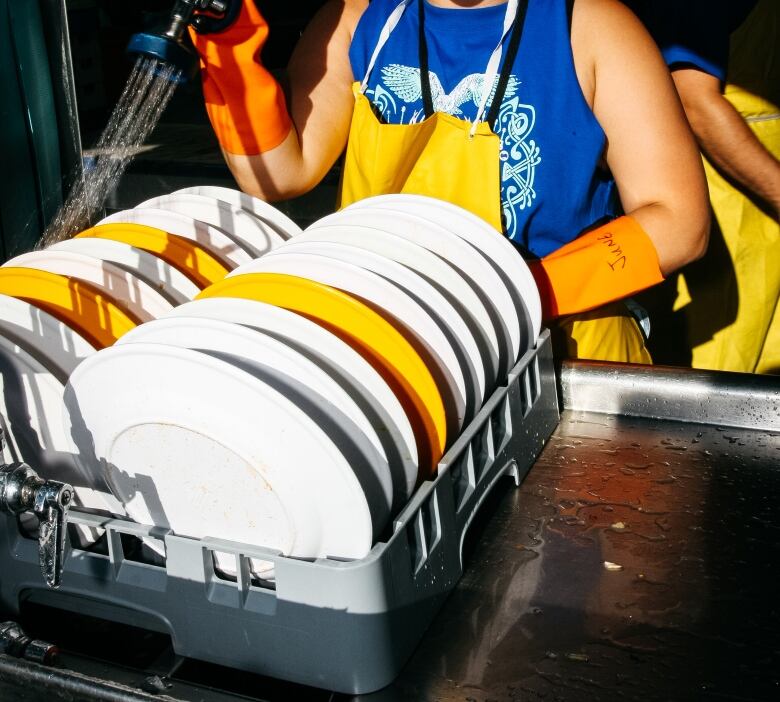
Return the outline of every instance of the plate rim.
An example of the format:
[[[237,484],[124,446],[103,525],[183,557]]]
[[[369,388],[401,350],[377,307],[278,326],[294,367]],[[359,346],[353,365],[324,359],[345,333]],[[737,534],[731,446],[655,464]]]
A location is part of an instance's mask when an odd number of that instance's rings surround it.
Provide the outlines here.
[[[20,334],[14,328],[22,326],[8,318],[19,313],[18,318],[23,318],[23,310],[29,310],[31,320],[36,317],[35,324],[52,331],[56,329],[58,339],[60,334],[70,335],[72,347],[81,346],[85,350],[90,350],[89,356],[97,350],[87,339],[70,326],[55,316],[25,300],[4,294],[0,294],[0,336],[14,343],[32,355],[38,354],[38,359],[47,370],[61,378],[63,383],[81,360],[77,355],[67,353],[65,349],[52,349],[50,345],[42,344],[48,337],[40,335],[41,343],[34,344],[32,338],[28,338],[28,334]],[[7,325],[13,325],[14,329],[9,329]]]
[[[151,320],[169,310],[173,305],[161,294],[140,277],[109,261],[78,253],[46,248],[21,254],[4,263],[2,267],[15,267],[46,271],[87,282],[100,291],[107,297],[123,305],[142,322]],[[79,266],[83,266],[103,275],[108,279],[101,283],[67,271],[69,262]],[[120,283],[124,285],[138,297],[134,298],[128,293],[120,298],[112,286]],[[45,266],[47,260],[53,260],[59,269],[55,271],[40,266],[42,262]],[[59,267],[59,261],[64,265]]]
[[[290,217],[270,203],[237,189],[214,185],[203,185],[199,186],[190,186],[176,190],[173,194],[181,193],[188,194],[201,194],[228,202],[240,207],[251,214],[263,220],[275,229],[283,238],[290,239],[302,231],[301,227]],[[245,208],[240,202],[245,198],[249,199],[250,204],[259,211]],[[231,194],[235,193],[237,202],[220,197],[221,194]]]
[[[232,269],[252,259],[252,254],[238,238],[230,235],[227,231],[208,223],[176,211],[153,208],[143,208],[139,207],[116,212],[100,220],[96,225],[116,223],[137,223],[156,228],[192,241],[200,245],[221,262]],[[192,225],[192,231],[187,231],[187,227],[182,227],[174,231],[169,230],[162,221],[166,219]],[[208,237],[208,241],[204,241],[195,230],[198,225],[202,225],[204,234]],[[138,218],[149,218],[152,222],[140,221],[134,218],[129,219],[135,213]],[[155,218],[160,218],[162,213],[161,223],[154,223]],[[225,252],[225,248],[231,248],[234,250]]]
[[[166,209],[166,205],[188,204],[193,207],[197,205],[205,207],[214,207],[218,210],[213,218],[210,213],[208,217],[198,216],[197,219],[222,229],[226,234],[239,240],[244,248],[254,257],[258,257],[279,245],[285,241],[275,228],[239,207],[216,198],[203,195],[169,193],[148,199],[136,205],[134,209]],[[219,218],[219,209],[227,209],[232,217],[230,222],[222,222]],[[266,241],[258,241],[260,236],[264,237]]]
[[[152,227],[130,223],[110,223],[112,224],[97,225],[75,235],[74,239],[89,238],[102,238],[128,244],[151,253],[177,269],[201,289],[221,279],[230,271],[197,243]],[[164,239],[166,243],[162,251],[155,250],[150,244],[131,243],[126,240],[137,236],[153,239]],[[194,259],[196,265],[186,263],[190,258]]]
[[[168,297],[169,301],[175,306],[190,301],[201,289],[178,269],[154,254],[121,241],[95,237],[87,237],[80,239],[68,239],[64,241],[55,243],[47,248],[54,250],[68,251],[75,244],[74,252],[81,253],[102,260],[109,261],[119,266],[136,272],[139,277],[146,277],[149,284]],[[138,265],[127,262],[106,258],[104,254],[88,251],[96,244],[102,248],[104,244],[108,244],[118,254],[118,246],[132,256],[138,256],[141,261],[145,260],[147,265],[157,270],[153,277],[142,270]],[[158,268],[162,267],[162,275]],[[78,251],[81,247],[85,251]]]

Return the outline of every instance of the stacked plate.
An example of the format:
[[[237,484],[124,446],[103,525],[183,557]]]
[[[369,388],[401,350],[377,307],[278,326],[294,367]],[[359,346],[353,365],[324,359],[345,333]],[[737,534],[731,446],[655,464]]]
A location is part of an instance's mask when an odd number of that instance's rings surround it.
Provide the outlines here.
[[[542,319],[538,294],[526,264],[509,242],[476,217],[446,203],[415,196],[385,196],[363,201],[301,232],[257,202],[203,188],[155,199],[101,226],[169,227],[194,215],[205,224],[189,240],[219,248],[224,265],[240,263],[227,276],[202,290],[195,299],[139,326],[80,365],[69,378],[67,430],[75,440],[81,470],[109,488],[131,518],[193,537],[209,536],[268,547],[296,557],[362,558],[384,531],[391,516],[407,502],[418,482],[433,474],[440,457],[538,335]],[[264,256],[243,263],[238,252],[258,232],[252,246]],[[216,194],[224,201],[215,208],[205,203]],[[223,231],[237,248],[215,234]],[[232,224],[243,222],[240,236]]]
[[[42,250],[17,256],[0,267],[0,360],[3,392],[0,409],[8,442],[5,461],[24,460],[49,477],[74,483],[78,503],[83,507],[123,514],[125,510],[106,485],[74,460],[70,438],[61,425],[66,381],[81,360],[114,342],[140,324],[165,315],[237,267],[301,230],[271,207],[238,192],[219,188],[203,188],[201,192],[180,197],[197,198],[196,218],[167,208],[142,208],[116,214],[88,231]],[[222,217],[225,211],[231,212],[236,222]],[[211,225],[218,215],[223,227]]]

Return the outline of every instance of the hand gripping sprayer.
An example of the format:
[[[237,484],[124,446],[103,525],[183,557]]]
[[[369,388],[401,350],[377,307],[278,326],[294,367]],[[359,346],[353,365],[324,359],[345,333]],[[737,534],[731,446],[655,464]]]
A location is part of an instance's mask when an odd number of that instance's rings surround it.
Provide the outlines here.
[[[127,48],[128,53],[151,57],[173,65],[181,70],[181,80],[189,80],[196,74],[198,67],[198,56],[186,42],[186,30],[188,25],[192,25],[199,33],[217,32],[231,24],[239,13],[242,0],[176,0],[166,27],[160,32],[141,32],[133,35]]]

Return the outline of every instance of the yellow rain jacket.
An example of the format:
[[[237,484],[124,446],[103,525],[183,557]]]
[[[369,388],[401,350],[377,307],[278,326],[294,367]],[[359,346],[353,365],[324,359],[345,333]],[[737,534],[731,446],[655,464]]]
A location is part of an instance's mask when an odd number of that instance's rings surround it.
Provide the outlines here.
[[[705,164],[716,226],[706,257],[680,275],[675,310],[683,317],[692,353],[692,365],[697,368],[762,373],[780,373],[780,226],[775,213],[768,213],[762,205],[732,185],[705,158]],[[732,37],[725,96],[742,115],[757,138],[776,158],[780,159],[780,1],[760,0],[745,22]]]

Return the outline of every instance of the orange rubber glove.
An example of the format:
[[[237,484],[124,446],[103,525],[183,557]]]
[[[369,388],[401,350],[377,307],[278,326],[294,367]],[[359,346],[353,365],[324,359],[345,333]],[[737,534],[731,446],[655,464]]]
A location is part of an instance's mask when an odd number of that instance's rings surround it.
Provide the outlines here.
[[[190,35],[201,59],[202,82],[207,112],[218,139],[223,148],[230,153],[250,155],[270,150],[279,145],[288,135],[292,126],[281,87],[260,62],[260,53],[268,35],[268,26],[253,0],[236,0],[242,3],[238,18],[221,32],[202,34],[190,27]]]
[[[542,259],[528,263],[541,295],[543,315],[547,319],[587,311],[631,295],[663,281],[655,246],[636,220],[628,216],[623,216],[578,238]]]

